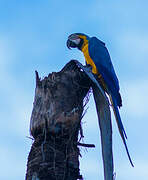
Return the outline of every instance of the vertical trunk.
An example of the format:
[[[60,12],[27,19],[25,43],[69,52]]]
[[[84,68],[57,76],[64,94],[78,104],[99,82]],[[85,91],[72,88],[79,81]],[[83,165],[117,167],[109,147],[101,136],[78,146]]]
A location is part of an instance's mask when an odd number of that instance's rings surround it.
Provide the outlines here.
[[[30,132],[34,139],[28,158],[27,167],[26,180],[72,180],[83,179],[79,172],[79,158],[78,137],[79,131],[81,128],[81,121],[83,110],[83,101],[90,87],[90,82],[84,72],[80,71],[73,61],[71,61],[59,72],[50,74],[41,81],[36,71],[36,83],[35,96],[31,118],[30,125]]]
[[[101,137],[102,153],[104,169],[104,179],[107,180],[113,180],[113,162],[112,145],[112,130],[111,119],[111,115],[108,101],[106,101],[106,99],[99,91],[97,87],[97,86],[94,85],[93,88],[93,93],[96,105],[100,130]]]
[[[98,117],[101,134],[102,153],[104,168],[104,176],[105,180],[113,180],[113,166],[112,143],[112,132],[110,110],[107,98],[94,76],[89,69],[85,67],[77,61],[71,61],[59,72],[50,74],[42,80],[39,77],[38,73],[36,71],[36,85],[34,102],[33,107],[30,124],[30,132],[34,139],[28,158],[27,167],[26,180],[73,180],[82,179],[79,170],[79,156],[80,154],[78,146],[79,145],[87,147],[94,147],[94,145],[84,144],[79,143],[78,140],[79,130],[82,137],[81,121],[83,114],[83,101],[91,86],[92,86]],[[88,101],[87,97],[85,101]]]

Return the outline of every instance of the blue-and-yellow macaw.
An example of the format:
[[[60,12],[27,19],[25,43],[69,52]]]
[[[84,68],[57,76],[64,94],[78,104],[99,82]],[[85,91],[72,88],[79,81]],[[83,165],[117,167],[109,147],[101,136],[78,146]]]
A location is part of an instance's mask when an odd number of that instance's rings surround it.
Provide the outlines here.
[[[106,47],[104,42],[101,41],[95,37],[90,37],[82,33],[74,33],[69,36],[67,42],[67,46],[69,49],[72,48],[78,48],[79,50],[83,52],[86,62],[86,64],[91,65],[93,74],[97,75],[99,81],[101,86],[105,92],[109,95],[110,101],[112,105],[115,116],[119,131],[126,149],[127,154],[130,162],[133,167],[133,165],[132,160],[131,160],[127,146],[126,141],[127,137],[123,126],[119,112],[119,109],[122,105],[122,101],[121,96],[119,92],[119,82],[117,77],[113,66],[111,60],[109,53]]]

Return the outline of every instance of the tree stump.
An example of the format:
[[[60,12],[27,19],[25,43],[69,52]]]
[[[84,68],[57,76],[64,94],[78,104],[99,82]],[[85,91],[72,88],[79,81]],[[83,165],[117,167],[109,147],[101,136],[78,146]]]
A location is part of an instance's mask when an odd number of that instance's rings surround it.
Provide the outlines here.
[[[82,179],[79,170],[79,156],[80,154],[78,146],[78,141],[79,131],[82,136],[81,125],[81,120],[83,115],[84,103],[83,105],[84,99],[89,91],[90,87],[90,81],[88,77],[77,67],[74,61],[70,61],[61,71],[56,73],[54,72],[48,75],[48,76],[41,80],[37,72],[36,73],[36,84],[35,95],[32,112],[30,124],[30,132],[34,139],[28,158],[27,167],[26,180],[73,180]]]

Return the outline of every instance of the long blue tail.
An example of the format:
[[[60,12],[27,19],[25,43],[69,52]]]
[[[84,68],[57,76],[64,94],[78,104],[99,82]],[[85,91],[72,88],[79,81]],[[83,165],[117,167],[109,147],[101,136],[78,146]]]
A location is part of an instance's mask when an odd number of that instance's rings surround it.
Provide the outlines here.
[[[118,108],[116,101],[116,99],[114,99],[114,97],[110,95],[110,98],[112,105],[115,117],[118,127],[121,137],[125,146],[126,151],[130,162],[133,167],[134,167],[133,163],[130,156],[126,142],[127,136],[124,129],[121,119]]]

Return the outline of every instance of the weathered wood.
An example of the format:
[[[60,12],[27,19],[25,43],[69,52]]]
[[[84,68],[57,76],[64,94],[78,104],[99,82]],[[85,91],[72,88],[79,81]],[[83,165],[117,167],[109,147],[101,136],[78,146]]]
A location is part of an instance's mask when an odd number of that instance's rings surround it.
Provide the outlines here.
[[[79,172],[79,155],[80,155],[78,146],[91,147],[95,146],[92,144],[85,144],[78,142],[78,133],[83,136],[81,125],[81,120],[83,116],[83,101],[91,86],[92,86],[98,117],[101,134],[102,153],[103,159],[105,180],[113,180],[113,166],[112,143],[112,131],[110,111],[108,101],[105,94],[101,89],[93,74],[79,63],[83,71],[80,70],[77,65],[77,61],[70,61],[61,71],[56,73],[54,72],[48,75],[48,76],[41,80],[36,70],[36,83],[35,96],[30,124],[30,134],[35,138],[28,157],[26,180],[72,180],[81,179],[82,177]]]
[[[81,125],[81,121],[83,110],[83,101],[90,87],[90,82],[87,76],[76,65],[74,61],[70,61],[60,72],[54,73],[49,74],[48,76],[41,80],[36,70],[36,83],[35,96],[31,118],[30,125],[30,134],[34,137],[34,141],[29,154],[28,159],[27,167],[26,180],[50,180],[72,180],[81,179],[82,177],[79,172],[79,150],[78,145],[80,145],[78,142],[78,135]]]
[[[94,83],[93,89],[93,93],[96,105],[97,112],[98,116],[98,120],[101,134],[101,138],[102,152],[103,161],[104,169],[104,179],[107,180],[113,180],[113,162],[112,145],[112,132],[111,115],[108,101],[106,101],[106,99],[99,90],[95,84]]]

